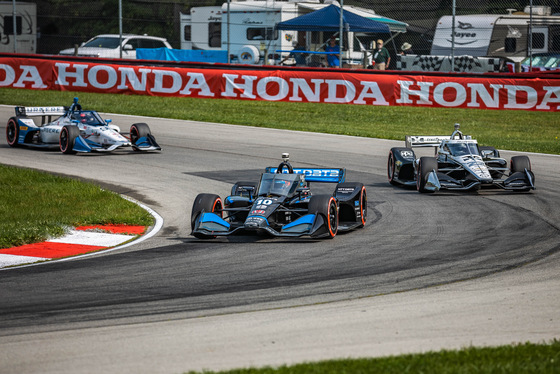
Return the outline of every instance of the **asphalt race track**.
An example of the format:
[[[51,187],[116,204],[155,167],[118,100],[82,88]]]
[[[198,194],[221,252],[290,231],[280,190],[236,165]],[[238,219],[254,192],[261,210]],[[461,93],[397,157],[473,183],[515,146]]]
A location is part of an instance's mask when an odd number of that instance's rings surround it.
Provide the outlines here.
[[[164,218],[163,230],[140,244],[104,254],[0,271],[0,373],[174,373],[204,369],[217,370],[253,366],[278,365],[333,358],[374,356],[530,341],[543,342],[560,337],[560,191],[560,156],[530,155],[538,189],[527,194],[485,190],[478,193],[449,193],[425,194],[390,186],[386,176],[387,155],[392,146],[402,146],[401,142],[184,121],[104,115],[125,130],[134,122],[148,122],[163,152],[148,154],[121,152],[109,154],[63,155],[59,152],[8,147],[4,136],[7,119],[14,114],[12,106],[0,106],[0,162],[91,180],[144,203]],[[202,241],[190,236],[190,213],[193,199],[200,192],[213,192],[225,197],[236,180],[257,179],[266,166],[278,166],[282,152],[289,152],[294,167],[346,167],[348,180],[365,183],[368,195],[368,222],[365,228],[327,240],[236,237]],[[502,151],[507,159],[516,153]]]

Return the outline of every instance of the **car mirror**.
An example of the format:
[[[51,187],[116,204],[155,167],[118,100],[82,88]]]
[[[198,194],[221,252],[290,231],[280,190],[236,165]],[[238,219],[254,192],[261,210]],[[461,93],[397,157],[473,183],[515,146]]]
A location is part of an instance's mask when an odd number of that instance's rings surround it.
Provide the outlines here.
[[[133,50],[133,48],[131,44],[125,44],[123,49],[126,50]]]
[[[112,119],[105,119],[105,121],[108,125],[109,124],[112,122]]]
[[[481,152],[481,156],[484,158],[491,158],[494,154],[493,150],[482,150]]]

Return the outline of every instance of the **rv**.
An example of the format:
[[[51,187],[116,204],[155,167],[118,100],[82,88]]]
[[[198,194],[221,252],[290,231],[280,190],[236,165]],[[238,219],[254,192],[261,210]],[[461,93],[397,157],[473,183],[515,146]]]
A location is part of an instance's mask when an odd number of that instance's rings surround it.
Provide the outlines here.
[[[529,55],[529,31],[532,30],[532,38],[531,49],[532,53],[542,53],[554,51],[560,51],[560,16],[551,15],[551,8],[543,6],[533,6],[532,16],[530,7],[525,7],[524,12],[517,12],[513,9],[508,9],[508,14],[498,15],[485,14],[481,15],[463,15],[455,16],[454,45],[454,56],[466,55],[477,57],[498,57],[507,58],[517,62],[522,60]],[[452,54],[453,33],[452,28],[452,16],[443,16],[439,20],[435,31],[431,55],[442,56],[448,56]]]
[[[230,62],[253,64],[276,64],[285,59],[298,41],[309,51],[320,51],[330,36],[321,32],[306,32],[275,29],[276,24],[322,8],[334,2],[314,0],[300,1],[295,0],[283,1],[259,0],[238,1],[234,0],[221,6],[191,7],[190,14],[180,14],[181,34],[181,49],[204,50],[228,50]],[[350,32],[344,35],[343,61],[350,64],[363,64],[366,48],[374,37],[363,35],[356,35]],[[407,24],[377,15],[373,10],[344,5],[344,9],[348,9],[365,17],[387,24],[393,33],[406,32]],[[323,56],[314,54],[309,57],[309,65],[319,65]]]
[[[36,53],[37,36],[36,15],[36,4],[27,2],[0,1],[0,52],[11,53],[17,53],[32,54]]]

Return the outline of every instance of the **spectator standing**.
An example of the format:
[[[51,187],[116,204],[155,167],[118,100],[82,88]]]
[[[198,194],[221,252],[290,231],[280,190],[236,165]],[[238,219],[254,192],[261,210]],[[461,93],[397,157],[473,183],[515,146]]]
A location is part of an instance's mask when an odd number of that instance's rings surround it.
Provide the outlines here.
[[[373,67],[374,70],[384,70],[389,67],[390,61],[390,57],[389,53],[387,49],[383,47],[384,41],[380,39],[377,42],[376,49],[374,52],[373,59],[375,63]]]

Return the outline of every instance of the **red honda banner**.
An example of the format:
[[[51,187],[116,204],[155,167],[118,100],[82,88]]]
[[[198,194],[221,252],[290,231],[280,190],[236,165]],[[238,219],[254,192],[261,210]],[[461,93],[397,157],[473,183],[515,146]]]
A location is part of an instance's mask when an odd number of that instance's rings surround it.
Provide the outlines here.
[[[560,76],[556,74],[529,75],[525,77],[502,75],[422,75],[379,72],[326,69],[291,70],[281,69],[251,70],[230,68],[188,68],[120,65],[116,64],[73,61],[56,61],[26,58],[0,57],[0,87],[9,87],[42,90],[61,90],[106,93],[126,93],[144,95],[274,101],[332,103],[366,105],[525,110],[542,111],[560,111]]]

